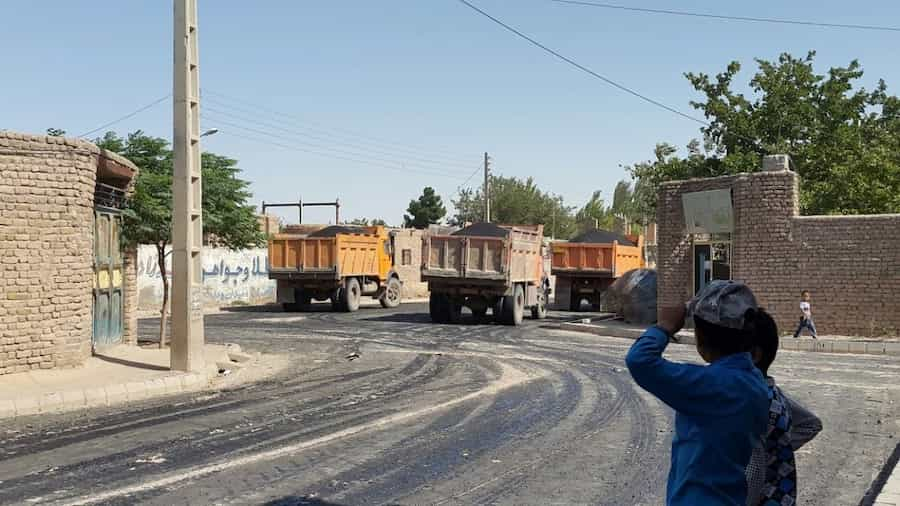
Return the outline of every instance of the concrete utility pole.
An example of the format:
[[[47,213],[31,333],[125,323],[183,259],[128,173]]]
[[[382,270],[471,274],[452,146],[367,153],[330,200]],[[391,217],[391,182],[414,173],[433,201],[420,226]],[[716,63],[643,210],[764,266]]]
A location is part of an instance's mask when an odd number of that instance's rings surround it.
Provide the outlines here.
[[[489,182],[490,172],[489,165],[490,159],[488,153],[484,152],[484,186],[483,190],[484,204],[484,221],[488,223],[491,221],[490,196],[490,186]]]
[[[174,162],[173,185],[172,292],[172,335],[170,353],[170,366],[173,370],[197,372],[204,368],[203,348],[204,344],[202,267],[202,203],[199,101],[200,95],[199,80],[196,0],[174,0],[173,123],[173,148]]]

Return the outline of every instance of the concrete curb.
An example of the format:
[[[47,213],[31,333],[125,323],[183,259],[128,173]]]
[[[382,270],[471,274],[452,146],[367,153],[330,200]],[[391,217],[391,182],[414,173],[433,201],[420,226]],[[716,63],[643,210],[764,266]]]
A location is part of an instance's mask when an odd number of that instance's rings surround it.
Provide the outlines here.
[[[47,393],[39,396],[0,400],[0,419],[6,419],[39,414],[58,413],[91,408],[111,406],[128,402],[138,401],[163,396],[205,389],[212,378],[212,374],[190,373],[178,373],[172,375],[133,382],[114,384],[106,386]]]
[[[851,341],[820,339],[793,339],[789,337],[780,339],[780,349],[795,351],[801,351],[827,353],[877,355],[900,356],[900,342],[872,341]],[[577,322],[544,325],[545,328],[549,328],[579,332],[602,336],[623,338],[635,340],[643,334],[643,330],[636,330],[624,328],[604,327]],[[678,344],[696,345],[696,341],[693,335],[677,334]]]

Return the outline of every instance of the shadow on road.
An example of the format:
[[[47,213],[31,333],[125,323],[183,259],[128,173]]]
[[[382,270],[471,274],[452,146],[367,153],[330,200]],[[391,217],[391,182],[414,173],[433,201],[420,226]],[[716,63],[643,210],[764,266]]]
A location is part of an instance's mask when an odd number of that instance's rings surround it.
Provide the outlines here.
[[[430,315],[426,312],[420,313],[398,313],[366,318],[361,319],[364,321],[402,323],[427,324],[433,324]],[[482,320],[476,320],[474,316],[465,314],[462,318],[458,325],[494,325],[493,318],[488,316]]]
[[[161,371],[170,371],[169,367],[162,366],[129,360],[95,353],[93,356],[98,359],[107,362],[142,369]]]
[[[289,496],[264,503],[265,506],[345,506],[338,503],[329,502],[322,499],[299,496]],[[385,506],[402,506],[393,502],[392,504],[388,504]]]
[[[261,305],[245,305],[225,306],[220,308],[221,311],[226,312],[275,312],[279,313],[284,312],[283,308],[279,305],[275,304],[265,304]]]

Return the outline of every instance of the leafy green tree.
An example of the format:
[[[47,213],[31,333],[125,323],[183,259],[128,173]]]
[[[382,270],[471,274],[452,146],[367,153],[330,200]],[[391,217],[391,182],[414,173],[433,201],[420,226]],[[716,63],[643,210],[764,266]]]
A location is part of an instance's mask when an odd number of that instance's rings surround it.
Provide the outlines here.
[[[371,220],[364,218],[356,218],[346,223],[351,225],[362,226],[388,226],[385,220],[376,218]]]
[[[589,201],[576,213],[575,218],[579,229],[583,231],[591,229],[595,227],[608,230],[614,228],[614,215],[611,208],[606,205],[603,199],[601,191],[595,191]]]
[[[630,183],[624,179],[617,183],[613,193],[613,202],[607,206],[600,191],[595,191],[590,200],[576,213],[575,218],[580,230],[585,230],[597,227],[602,229],[611,230],[617,229],[617,223],[625,223],[627,229],[633,230],[635,226],[644,223],[640,217],[635,200],[635,194]]]
[[[135,131],[123,139],[111,131],[95,141],[98,146],[126,157],[139,168],[132,196],[123,212],[122,240],[131,247],[141,244],[152,244],[156,247],[163,288],[160,328],[160,347],[164,346],[169,286],[165,267],[166,247],[171,241],[172,229],[172,192],[173,156],[166,140],[145,135],[142,131]],[[202,153],[202,182],[203,235],[230,249],[239,249],[263,245],[265,241],[253,208],[246,202],[250,198],[249,183],[238,178],[240,171],[235,160],[210,153]]]
[[[545,236],[570,237],[577,229],[572,207],[565,206],[561,197],[541,190],[530,177],[526,179],[493,175],[490,178],[491,212],[491,222],[514,225],[518,224],[527,225],[543,224]],[[466,223],[483,221],[484,207],[484,198],[481,190],[466,189],[461,189],[453,203],[457,213],[449,220],[452,225],[461,226]]]
[[[408,214],[404,215],[404,226],[408,228],[425,228],[432,224],[437,224],[446,214],[446,209],[440,196],[436,194],[432,187],[425,187],[421,196],[416,200],[410,201],[407,211]]]
[[[661,182],[681,178],[714,176],[759,170],[761,155],[783,153],[791,155],[795,169],[802,178],[801,207],[804,212],[814,214],[900,213],[900,98],[889,93],[883,80],[871,91],[856,85],[864,72],[856,59],[845,67],[833,67],[825,74],[815,73],[813,66],[815,52],[809,52],[803,59],[784,53],[775,62],[757,59],[758,70],[749,82],[754,95],[748,97],[731,89],[741,66],[738,62],[731,62],[724,71],[712,77],[703,73],[687,73],[686,77],[694,88],[704,95],[705,99],[691,104],[704,113],[710,125],[701,129],[705,141],[702,152],[698,141],[691,141],[686,158],[677,156],[675,148],[668,144],[657,144],[654,160],[633,165],[630,169],[637,182],[635,192],[642,212],[655,209],[655,190]]]

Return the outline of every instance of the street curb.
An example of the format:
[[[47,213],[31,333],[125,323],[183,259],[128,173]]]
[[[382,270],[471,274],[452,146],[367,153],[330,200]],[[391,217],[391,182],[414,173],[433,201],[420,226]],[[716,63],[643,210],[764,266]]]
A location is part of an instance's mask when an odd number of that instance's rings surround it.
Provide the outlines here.
[[[843,341],[824,339],[793,339],[789,337],[780,338],[780,349],[795,351],[802,351],[823,353],[900,356],[900,342],[858,341]],[[635,340],[641,336],[644,331],[621,328],[600,327],[579,322],[569,322],[565,323],[543,325],[544,328],[573,331],[608,337],[615,337]],[[677,343],[695,345],[696,341],[693,335],[677,334]]]
[[[215,374],[211,372],[206,374],[200,373],[176,373],[168,376],[153,378],[142,381],[114,384],[105,386],[46,393],[37,396],[18,399],[0,399],[0,420],[40,414],[59,413],[90,408],[105,407],[170,395],[200,390],[207,387]]]

